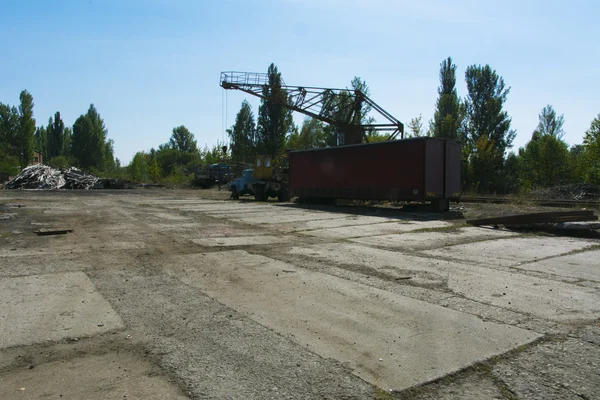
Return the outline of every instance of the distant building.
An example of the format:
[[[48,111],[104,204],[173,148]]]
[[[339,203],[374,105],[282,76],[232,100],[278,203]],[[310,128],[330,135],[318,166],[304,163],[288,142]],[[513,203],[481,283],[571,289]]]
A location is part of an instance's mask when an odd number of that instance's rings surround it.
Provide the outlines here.
[[[43,153],[42,153],[39,151],[34,149],[33,152],[33,156],[29,164],[27,165],[31,166],[29,165],[43,164]]]

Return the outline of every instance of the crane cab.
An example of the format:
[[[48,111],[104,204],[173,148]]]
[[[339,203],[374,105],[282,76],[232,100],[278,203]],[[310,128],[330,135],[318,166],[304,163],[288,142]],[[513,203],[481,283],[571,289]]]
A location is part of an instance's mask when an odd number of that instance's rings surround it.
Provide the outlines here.
[[[256,157],[253,174],[254,179],[261,180],[268,180],[272,179],[273,175],[272,157],[268,155],[260,155]]]

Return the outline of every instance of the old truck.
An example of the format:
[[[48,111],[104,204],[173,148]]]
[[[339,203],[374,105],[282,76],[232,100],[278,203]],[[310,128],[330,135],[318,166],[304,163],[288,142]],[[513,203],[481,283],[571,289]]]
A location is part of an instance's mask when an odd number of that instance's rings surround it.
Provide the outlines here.
[[[229,182],[232,175],[231,167],[227,164],[221,163],[214,163],[216,164],[204,165],[194,169],[194,180],[197,185],[203,188],[208,188],[217,184],[221,185]]]
[[[256,158],[253,169],[248,169],[244,170],[241,177],[234,180],[230,183],[231,197],[238,200],[240,196],[249,194],[254,196],[257,201],[265,201],[272,197],[284,202],[288,197],[288,190],[287,183],[283,176],[283,173],[275,172],[272,163],[272,156],[261,155]]]

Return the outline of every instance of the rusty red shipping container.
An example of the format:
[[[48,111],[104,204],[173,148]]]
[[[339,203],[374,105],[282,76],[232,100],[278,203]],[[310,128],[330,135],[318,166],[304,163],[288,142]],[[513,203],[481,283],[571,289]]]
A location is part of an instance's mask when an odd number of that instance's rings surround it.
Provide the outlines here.
[[[447,209],[448,201],[457,199],[460,194],[460,182],[461,154],[460,145],[454,141],[434,138],[413,138],[408,139],[366,144],[343,146],[311,150],[295,151],[289,152],[289,182],[290,196],[302,199],[347,199],[409,201],[431,201]]]

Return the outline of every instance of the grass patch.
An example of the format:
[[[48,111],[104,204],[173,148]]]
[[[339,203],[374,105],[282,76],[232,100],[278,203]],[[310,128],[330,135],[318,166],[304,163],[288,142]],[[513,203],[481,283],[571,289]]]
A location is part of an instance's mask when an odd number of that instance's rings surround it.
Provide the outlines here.
[[[394,400],[394,398],[391,393],[380,388],[376,387],[375,386],[374,399],[375,400]]]

